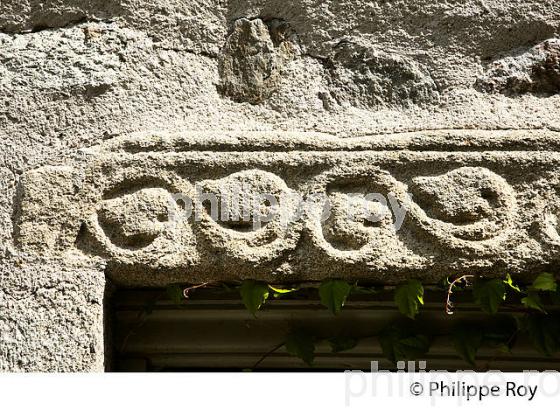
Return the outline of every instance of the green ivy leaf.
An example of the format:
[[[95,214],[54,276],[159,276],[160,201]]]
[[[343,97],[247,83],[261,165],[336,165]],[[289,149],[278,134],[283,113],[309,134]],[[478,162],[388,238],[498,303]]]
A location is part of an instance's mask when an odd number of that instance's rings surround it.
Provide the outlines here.
[[[240,288],[240,292],[242,300],[246,308],[254,315],[256,315],[256,313],[261,307],[265,303],[269,296],[269,288],[267,284],[263,282],[251,280],[244,280]]]
[[[500,279],[477,279],[473,285],[473,295],[476,303],[480,305],[483,311],[492,314],[496,314],[500,305],[505,299],[506,295],[505,283]]]
[[[484,330],[483,337],[484,337],[483,344],[497,349],[500,351],[510,353],[515,341],[518,330],[515,321],[511,316],[506,320],[501,320],[498,322],[492,324]]]
[[[397,358],[401,358],[401,360],[415,360],[421,358],[425,356],[429,350],[430,346],[430,338],[426,335],[419,334],[417,335],[411,336],[400,340],[395,349]]]
[[[531,289],[539,291],[548,291],[555,292],[557,289],[557,284],[554,277],[551,273],[541,273],[533,282]]]
[[[556,292],[552,293],[551,296],[552,303],[556,305],[560,305],[560,286],[558,286]]]
[[[396,324],[384,329],[379,336],[380,345],[385,356],[394,363],[405,360],[416,360],[425,357],[430,347],[430,340],[426,335],[414,333],[411,326],[407,326]]]
[[[420,281],[412,279],[397,287],[394,298],[400,312],[406,316],[412,319],[419,313],[419,306],[424,304],[423,297],[424,293],[424,289]]]
[[[539,292],[533,291],[532,290],[528,292],[527,296],[522,298],[521,302],[526,308],[533,309],[546,313],[540,297],[538,293]]]
[[[327,340],[331,346],[332,353],[336,353],[353,349],[358,343],[358,339],[350,337],[344,336],[335,336]]]
[[[510,347],[506,344],[500,344],[496,346],[497,351],[498,351],[501,353],[506,353],[511,354],[512,352]]]
[[[483,333],[479,326],[471,324],[464,324],[454,328],[452,334],[453,344],[459,356],[472,366],[476,366],[476,353],[481,346],[483,341]]]
[[[183,288],[176,284],[173,284],[166,287],[166,294],[168,298],[173,304],[177,305],[181,304],[182,301],[184,296],[183,295]]]
[[[294,331],[288,335],[286,339],[285,344],[286,351],[290,354],[299,358],[311,367],[313,365],[315,348],[314,339],[312,336],[305,332],[301,331]]]
[[[512,278],[510,274],[506,274],[506,278],[503,282],[507,285],[512,289],[519,293],[521,292],[521,290],[518,286],[514,284]]]
[[[223,283],[223,282],[219,284],[223,289],[226,292],[230,292],[234,290],[237,286],[231,286],[226,283]]]
[[[447,291],[452,282],[452,281],[451,277],[445,277],[435,284],[438,289]]]
[[[357,286],[357,285],[353,287],[352,292],[352,293],[359,294],[368,295],[372,295],[381,293],[384,289],[385,288],[381,285],[368,287],[361,286]]]
[[[275,287],[270,285],[268,285],[269,289],[273,291],[273,293],[272,294],[274,298],[278,298],[282,296],[283,295],[291,293],[296,291],[298,290],[297,286],[296,288],[291,288],[287,289]]]
[[[281,294],[287,294],[298,290],[298,288],[292,288],[286,289],[274,287],[270,285],[267,286],[276,293]]]
[[[158,299],[154,298],[145,303],[142,312],[147,315],[151,315],[153,312],[157,304],[157,300]]]
[[[327,280],[322,282],[319,288],[319,294],[321,302],[326,307],[334,314],[340,313],[352,288],[350,284],[342,280]]]
[[[547,356],[551,356],[559,350],[560,350],[560,318],[557,316],[555,317],[551,315],[546,316],[539,314],[531,314],[519,320],[519,324],[520,330],[527,332],[535,348],[540,352]]]

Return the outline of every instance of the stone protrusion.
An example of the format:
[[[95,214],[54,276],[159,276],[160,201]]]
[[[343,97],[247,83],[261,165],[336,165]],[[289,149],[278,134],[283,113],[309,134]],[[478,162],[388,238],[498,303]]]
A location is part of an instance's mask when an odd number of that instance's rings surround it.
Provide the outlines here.
[[[348,104],[365,109],[382,105],[400,105],[425,104],[437,102],[439,97],[437,86],[426,69],[417,62],[410,58],[397,52],[391,52],[379,49],[371,45],[362,45],[357,42],[345,41],[338,44],[329,57],[329,79],[331,94],[336,101],[341,104]]]
[[[296,35],[285,21],[277,20],[264,21],[258,18],[250,20],[243,18],[236,21],[223,49],[219,66],[221,81],[219,88],[222,93],[239,102],[260,103],[267,99],[278,87],[279,80],[284,68],[299,52]]]
[[[485,74],[477,80],[476,87],[480,90],[488,92],[497,92],[512,95],[530,93],[550,95],[560,93],[560,39],[553,38],[545,41],[527,50],[493,61]]]

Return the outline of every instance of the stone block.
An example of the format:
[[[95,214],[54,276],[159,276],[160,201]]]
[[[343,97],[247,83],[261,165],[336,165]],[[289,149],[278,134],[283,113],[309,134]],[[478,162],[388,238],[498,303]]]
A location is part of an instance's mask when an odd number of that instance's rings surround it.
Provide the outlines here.
[[[560,255],[558,178],[557,169],[560,158],[558,133],[549,131],[485,131],[451,130],[385,135],[383,139],[368,136],[340,138],[318,133],[260,132],[196,132],[130,135],[115,138],[83,151],[88,159],[82,168],[44,167],[26,173],[22,179],[20,212],[16,222],[20,249],[46,257],[89,257],[106,262],[109,277],[120,284],[148,286],[172,283],[255,278],[271,281],[317,280],[333,277],[395,283],[414,276],[431,283],[460,272],[500,276],[506,274],[529,275],[557,262]]]

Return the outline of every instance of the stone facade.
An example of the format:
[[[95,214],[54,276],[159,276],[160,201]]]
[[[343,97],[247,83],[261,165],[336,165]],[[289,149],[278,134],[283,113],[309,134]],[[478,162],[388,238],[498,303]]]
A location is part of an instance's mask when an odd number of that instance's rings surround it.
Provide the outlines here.
[[[104,367],[104,300],[110,286],[160,286],[178,281],[195,283],[207,280],[257,278],[280,282],[340,277],[393,283],[412,276],[432,283],[455,271],[491,275],[512,274],[521,279],[556,265],[560,256],[558,163],[560,159],[560,4],[554,0],[429,1],[405,0],[394,2],[337,1],[215,0],[145,2],[4,0],[0,6],[0,371],[102,371]],[[177,195],[195,200],[205,193],[224,199],[226,191],[240,187],[255,193],[271,193],[280,199],[276,207],[284,215],[293,215],[299,207],[293,198],[321,198],[285,224],[274,218],[256,228],[229,218],[216,222],[204,206],[198,222],[169,218],[180,210]],[[372,201],[372,208],[388,210],[375,222],[358,213],[348,220],[341,210],[354,194],[380,193],[388,202]],[[323,219],[324,199],[330,200],[330,216]],[[397,209],[407,210],[399,225]]]

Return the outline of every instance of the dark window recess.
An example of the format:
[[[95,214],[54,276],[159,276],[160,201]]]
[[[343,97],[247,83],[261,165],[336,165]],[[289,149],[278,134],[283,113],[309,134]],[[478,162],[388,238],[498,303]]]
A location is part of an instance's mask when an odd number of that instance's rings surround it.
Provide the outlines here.
[[[389,324],[404,317],[396,309],[390,295],[352,296],[339,316],[334,316],[313,297],[269,300],[255,318],[245,308],[236,293],[205,289],[193,291],[189,300],[176,304],[169,300],[165,290],[118,290],[113,294],[109,308],[112,321],[109,334],[110,371],[240,371],[250,369],[257,371],[340,371],[350,369],[369,371],[372,361],[378,361],[381,369],[396,369],[395,365],[384,357],[376,334]],[[416,325],[426,329],[435,337],[426,359],[427,369],[440,369],[455,370],[472,368],[457,355],[449,334],[456,320],[468,320],[487,326],[500,325],[500,321],[511,320],[511,315],[487,315],[468,300],[461,300],[459,293],[455,299],[455,313],[451,316],[444,312],[445,293],[426,293],[426,303],[416,321]],[[528,337],[520,335],[510,353],[487,347],[481,348],[477,355],[477,370],[492,369],[506,371],[539,370],[560,370],[560,356],[546,357],[534,349]],[[327,341],[317,344],[314,366],[310,368],[298,358],[289,355],[281,345],[288,333],[295,328],[302,328],[319,337],[342,335],[361,338],[358,345],[349,351],[333,354]],[[521,309],[503,308],[504,312],[522,315]]]

